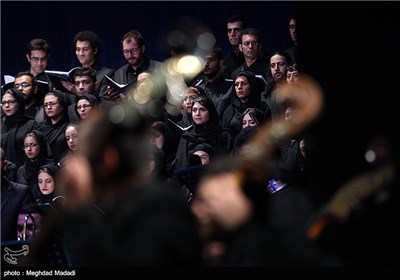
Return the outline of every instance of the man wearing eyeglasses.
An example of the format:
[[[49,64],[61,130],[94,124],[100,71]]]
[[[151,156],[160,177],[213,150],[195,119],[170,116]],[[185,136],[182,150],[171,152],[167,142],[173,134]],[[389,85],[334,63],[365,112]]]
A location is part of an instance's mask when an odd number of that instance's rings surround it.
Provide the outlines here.
[[[34,119],[42,103],[38,95],[39,90],[39,86],[33,74],[26,72],[21,72],[16,75],[13,87],[19,90],[23,93],[24,97],[25,109],[25,115],[33,119]]]
[[[291,56],[292,62],[297,62],[298,50],[297,36],[296,29],[296,18],[295,16],[291,16],[290,18],[289,25],[289,31],[291,39],[293,43],[293,45],[289,48],[288,48],[284,51],[286,52]]]
[[[252,28],[248,28],[243,30],[240,36],[239,43],[239,50],[243,53],[245,61],[242,65],[232,72],[232,78],[234,78],[239,72],[244,71],[248,71],[252,72],[257,75],[262,75],[265,80],[269,80],[268,75],[268,64],[269,56],[266,52],[262,53],[262,48],[261,35],[259,30]]]
[[[38,86],[37,90],[35,94],[35,102],[39,104],[43,102],[44,95],[49,91],[49,81],[47,76],[44,71],[48,69],[48,62],[50,55],[50,46],[46,40],[39,38],[34,38],[27,43],[26,48],[25,54],[26,58],[29,63],[29,68],[20,72],[30,73],[36,81],[36,83]],[[28,112],[28,114],[33,114],[33,112]]]
[[[47,41],[43,39],[39,38],[35,38],[28,43],[26,47],[26,57],[30,65],[30,66],[27,72],[32,74],[36,79],[43,81],[48,82],[48,78],[44,72],[48,66],[48,59],[50,55],[50,47]]]
[[[122,52],[127,62],[127,64],[123,66],[116,70],[114,74],[113,79],[117,83],[125,85],[133,81],[136,81],[139,75],[143,72],[148,72],[150,73],[157,69],[161,64],[161,62],[150,59],[146,57],[145,52],[145,47],[146,47],[144,39],[140,32],[136,30],[131,30],[124,35],[121,41],[122,43]],[[122,97],[126,96],[122,93],[118,92],[108,87],[108,100],[116,101]],[[101,98],[106,98],[105,96]]]

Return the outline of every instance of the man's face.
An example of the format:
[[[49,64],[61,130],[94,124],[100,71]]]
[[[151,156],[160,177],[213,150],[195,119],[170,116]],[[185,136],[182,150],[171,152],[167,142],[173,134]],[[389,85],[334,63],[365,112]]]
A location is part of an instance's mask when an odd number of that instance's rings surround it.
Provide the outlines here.
[[[239,47],[246,59],[254,60],[259,56],[261,48],[261,44],[258,40],[257,36],[246,34],[242,36],[242,42],[239,46]]]
[[[76,47],[75,50],[77,58],[82,65],[86,67],[88,67],[92,65],[95,61],[95,56],[97,53],[97,49],[95,50],[92,48],[89,41],[79,41],[79,39],[76,43]]]
[[[80,96],[84,94],[93,94],[93,92],[95,88],[95,84],[92,79],[88,76],[84,75],[85,76],[76,76],[75,79],[74,83],[77,94]]]
[[[37,88],[38,87],[34,87],[32,81],[31,77],[26,75],[22,75],[22,76],[16,78],[14,82],[14,87],[18,89],[22,92],[24,96],[25,102],[26,103],[33,99],[35,92],[36,94]]]
[[[144,46],[140,46],[134,38],[129,38],[125,40],[124,40],[122,45],[123,47],[123,53],[126,60],[132,67],[139,67],[142,62],[142,61],[144,54]]]
[[[289,25],[289,29],[291,37],[293,42],[296,42],[297,38],[296,29],[296,19],[291,19]]]
[[[222,61],[218,59],[216,55],[213,53],[206,57],[204,71],[203,71],[206,76],[212,76],[216,74],[219,70],[222,63]]]
[[[35,77],[39,74],[45,72],[43,71],[47,68],[48,62],[48,58],[46,52],[45,52],[41,50],[32,50],[31,53],[26,55],[27,59],[30,63],[30,71]]]
[[[235,22],[227,23],[227,33],[228,39],[231,45],[235,47],[238,46],[240,33],[242,30],[242,22],[239,21]]]
[[[278,82],[284,79],[286,79],[286,75],[287,63],[285,56],[275,55],[271,57],[270,62],[270,67],[272,76],[275,82]]]

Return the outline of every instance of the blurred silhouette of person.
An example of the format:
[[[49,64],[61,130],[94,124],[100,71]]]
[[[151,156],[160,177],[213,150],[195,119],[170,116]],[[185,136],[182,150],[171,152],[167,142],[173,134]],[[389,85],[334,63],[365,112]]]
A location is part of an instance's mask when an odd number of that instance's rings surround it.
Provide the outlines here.
[[[148,181],[148,158],[150,143],[148,139],[148,125],[140,116],[136,108],[129,103],[122,103],[112,108],[110,112],[97,108],[90,117],[82,123],[80,137],[80,148],[64,162],[61,181],[62,194],[66,196],[65,213],[59,217],[52,231],[58,233],[67,248],[73,263],[77,266],[95,266],[104,265],[108,267],[121,266],[187,266],[200,265],[199,242],[195,227],[194,219],[185,203],[177,194],[160,182]],[[113,109],[124,110],[124,119],[116,122],[111,115]],[[48,234],[53,232],[49,229]]]

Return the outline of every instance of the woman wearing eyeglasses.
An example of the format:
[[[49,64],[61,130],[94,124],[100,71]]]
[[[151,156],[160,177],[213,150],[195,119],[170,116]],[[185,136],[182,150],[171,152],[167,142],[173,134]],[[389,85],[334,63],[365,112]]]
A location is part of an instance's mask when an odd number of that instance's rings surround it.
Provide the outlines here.
[[[25,115],[25,111],[24,98],[23,94],[20,90],[13,88],[14,89],[9,89],[3,94],[1,103],[3,116],[1,123],[1,144],[4,150],[5,154],[9,161],[15,163],[18,169],[24,162],[24,152],[22,148],[25,134],[27,132],[38,127],[38,124],[32,119]]]
[[[52,152],[54,161],[58,163],[63,156],[68,152],[69,148],[66,141],[64,131],[69,122],[68,113],[67,107],[68,107],[66,98],[65,93],[57,90],[53,90],[45,95],[43,106],[44,108],[45,118],[44,122],[40,123],[38,130],[42,132],[48,142]]]
[[[96,96],[89,94],[84,94],[76,98],[77,101],[75,105],[75,110],[80,120],[86,119],[89,115],[91,110],[96,106],[98,105],[98,100]]]
[[[25,153],[25,161],[23,165],[18,169],[17,173],[16,182],[22,184],[28,185],[33,189],[37,184],[37,175],[40,167],[46,164],[51,163],[55,164],[52,158],[52,154],[50,148],[46,139],[40,131],[36,130],[33,130],[26,133],[24,139],[24,143],[22,147]]]

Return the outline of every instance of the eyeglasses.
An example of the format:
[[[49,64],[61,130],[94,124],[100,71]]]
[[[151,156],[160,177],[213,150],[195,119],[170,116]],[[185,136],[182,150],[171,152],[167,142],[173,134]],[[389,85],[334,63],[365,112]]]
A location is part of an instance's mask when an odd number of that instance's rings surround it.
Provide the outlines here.
[[[1,104],[3,106],[7,105],[10,106],[15,106],[17,102],[17,100],[4,100],[6,101],[2,101]]]
[[[23,149],[25,149],[32,148],[30,149],[34,148],[40,144],[36,143],[31,143],[29,144],[24,144]]]
[[[24,82],[19,84],[14,84],[14,88],[18,88],[20,87],[27,88],[33,85],[27,82]]]
[[[137,52],[141,47],[136,47],[138,48],[133,48],[128,50],[126,49],[127,50],[123,50],[121,51],[125,54],[123,55],[128,55],[129,53],[133,54]]]
[[[91,107],[93,105],[87,104],[83,104],[85,105],[80,105],[76,107],[78,111],[79,110],[84,109]]]
[[[50,107],[50,108],[55,106],[58,105],[58,102],[47,102],[49,103],[44,103],[43,106],[45,108]]]
[[[251,44],[253,47],[257,47],[259,44],[259,42],[257,41],[246,41],[241,43],[243,44],[241,45],[247,46],[245,47],[250,47]]]

